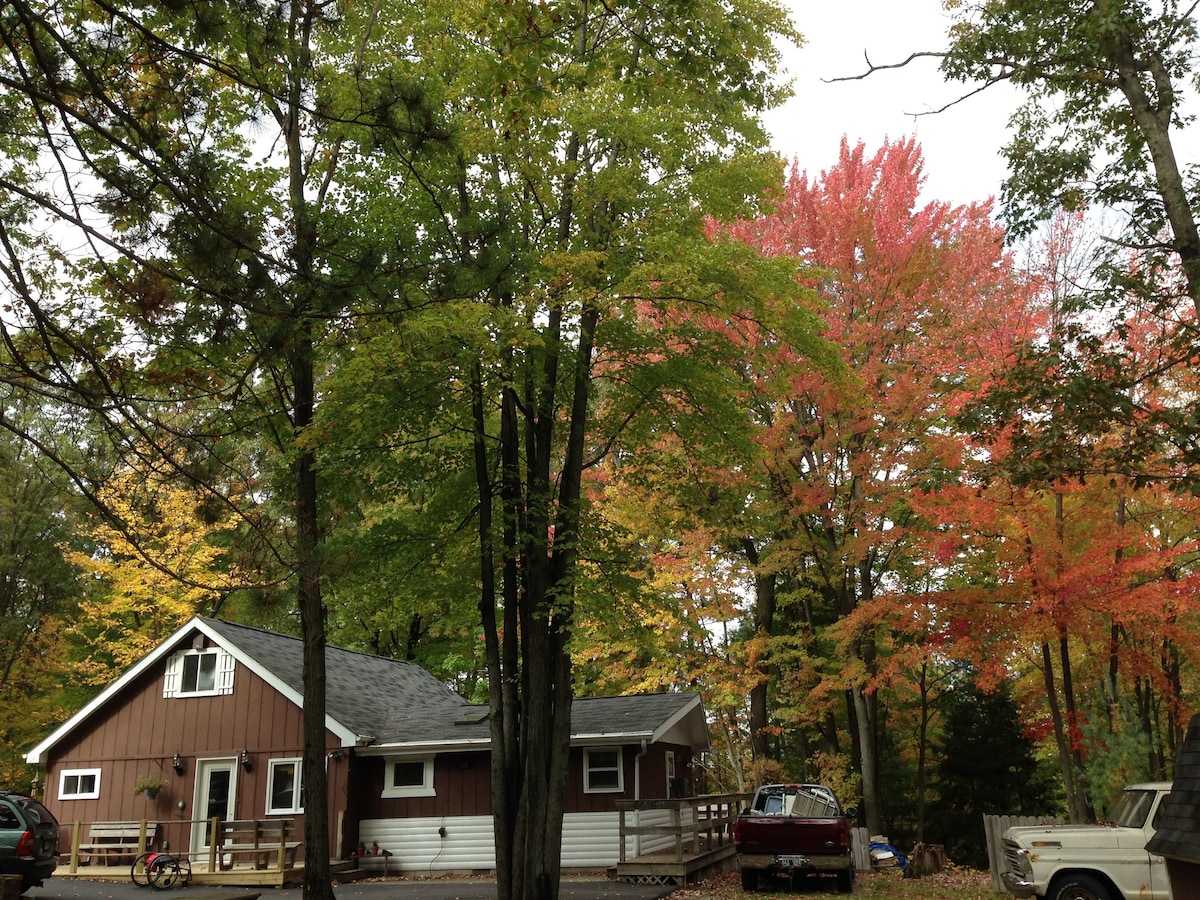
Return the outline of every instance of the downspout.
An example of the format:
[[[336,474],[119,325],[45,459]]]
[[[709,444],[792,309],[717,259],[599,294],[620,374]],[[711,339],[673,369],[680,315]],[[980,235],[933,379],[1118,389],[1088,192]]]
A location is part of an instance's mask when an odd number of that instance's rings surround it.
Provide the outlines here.
[[[641,750],[635,755],[635,774],[634,797],[635,802],[641,800],[641,761],[648,751],[648,743],[646,739],[641,739]],[[641,809],[635,809],[635,826],[639,831],[635,834],[634,853],[634,858],[641,856]]]

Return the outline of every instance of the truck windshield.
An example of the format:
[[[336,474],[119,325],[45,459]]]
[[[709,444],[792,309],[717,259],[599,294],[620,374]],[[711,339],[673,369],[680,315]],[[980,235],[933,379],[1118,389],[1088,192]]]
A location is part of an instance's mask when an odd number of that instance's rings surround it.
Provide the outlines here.
[[[1137,790],[1126,790],[1110,811],[1107,821],[1112,824],[1120,827],[1139,828],[1143,827],[1152,806],[1155,795],[1155,791]]]

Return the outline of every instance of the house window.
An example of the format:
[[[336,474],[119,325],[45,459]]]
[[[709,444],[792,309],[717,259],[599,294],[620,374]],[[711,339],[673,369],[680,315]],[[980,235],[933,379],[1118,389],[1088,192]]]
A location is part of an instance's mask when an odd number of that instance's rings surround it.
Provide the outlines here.
[[[89,799],[99,799],[99,790],[101,769],[72,769],[61,771],[58,795],[58,800]]]
[[[432,757],[424,758],[400,758],[387,760],[385,770],[385,781],[382,798],[435,796],[433,781],[434,766]]]
[[[184,697],[207,696],[233,693],[234,657],[219,648],[180,651],[168,660],[164,686],[164,697]]]
[[[300,759],[274,759],[269,761],[268,792],[266,810],[268,814],[297,814],[303,812],[303,789]]]
[[[585,793],[623,793],[623,769],[621,765],[621,752],[619,748],[610,749],[584,749],[584,761]]]

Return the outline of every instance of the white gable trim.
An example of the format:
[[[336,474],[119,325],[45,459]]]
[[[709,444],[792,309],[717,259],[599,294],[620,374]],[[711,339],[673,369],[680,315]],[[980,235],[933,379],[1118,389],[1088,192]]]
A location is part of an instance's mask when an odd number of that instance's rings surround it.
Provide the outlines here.
[[[68,719],[45,739],[26,754],[26,763],[37,766],[44,762],[47,751],[77,728],[127,685],[173,652],[183,635],[196,631],[202,633],[236,660],[261,678],[298,707],[303,708],[302,692],[283,682],[221,634],[206,624],[202,618],[196,617],[186,623],[133,666],[78,712]],[[358,736],[347,726],[327,714],[324,726],[339,738],[343,746],[352,747],[359,743]]]

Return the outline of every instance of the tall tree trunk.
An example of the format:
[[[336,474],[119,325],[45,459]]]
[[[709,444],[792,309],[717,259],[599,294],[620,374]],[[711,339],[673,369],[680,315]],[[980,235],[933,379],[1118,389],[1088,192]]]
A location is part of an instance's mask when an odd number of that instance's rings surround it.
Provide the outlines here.
[[[1081,806],[1078,802],[1078,789],[1075,769],[1060,704],[1054,675],[1052,649],[1049,643],[1044,642],[1041,646],[1045,689],[1062,773],[1069,816],[1072,822],[1081,822],[1085,819]]]
[[[750,716],[749,723],[751,740],[752,758],[755,762],[772,758],[769,737],[768,691],[772,672],[768,654],[760,654],[760,662],[750,692]],[[756,637],[760,639],[768,639],[773,635],[777,590],[776,575],[759,570],[760,556],[753,540],[746,538],[742,540],[743,553],[755,571],[754,580],[755,590],[753,620]]]
[[[320,534],[317,500],[318,490],[314,455],[311,450],[303,449],[298,452],[294,465],[296,497],[298,599],[300,612],[303,654],[303,723],[304,749],[302,765],[302,782],[305,793],[305,858],[303,888],[304,900],[334,900],[330,871],[329,808],[326,766],[326,669],[325,665],[326,623],[321,591]],[[292,373],[295,395],[294,427],[299,437],[312,422],[315,403],[313,349],[307,329],[303,329],[293,354]]]

